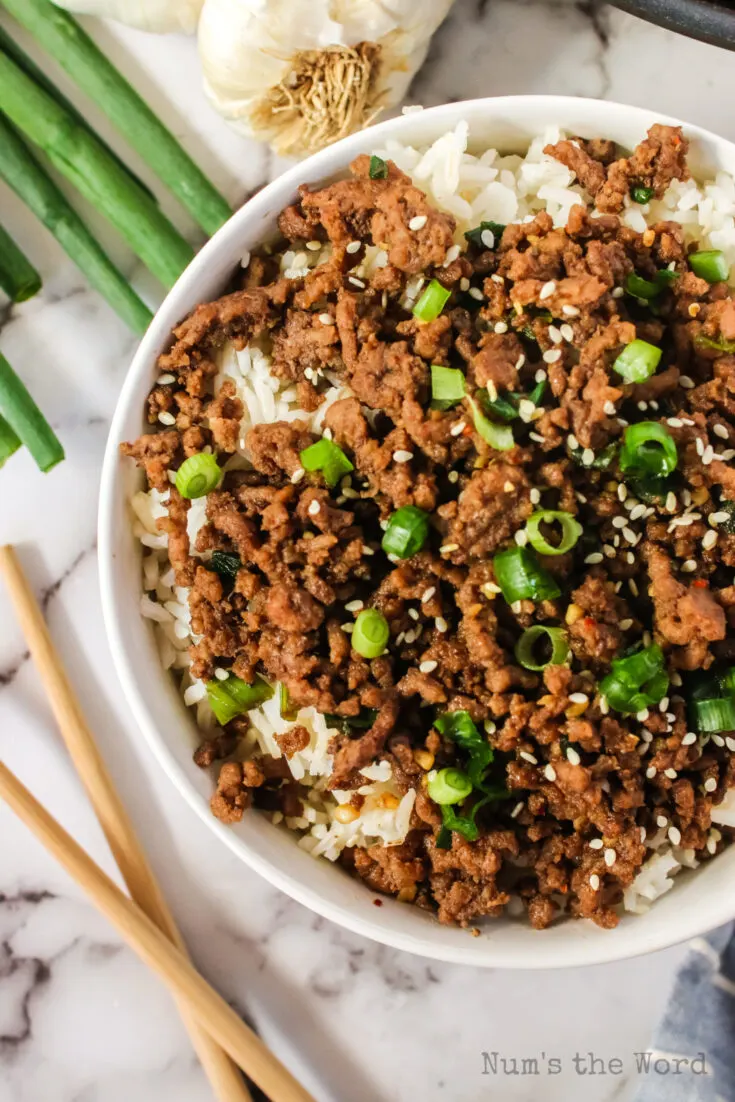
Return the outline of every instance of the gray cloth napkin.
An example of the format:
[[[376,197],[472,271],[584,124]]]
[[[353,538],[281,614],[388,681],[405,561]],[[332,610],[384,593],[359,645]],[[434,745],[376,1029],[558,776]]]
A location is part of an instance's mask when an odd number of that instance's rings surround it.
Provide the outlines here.
[[[659,1058],[662,1074],[652,1069],[644,1077],[635,1097],[635,1102],[735,1102],[735,924],[730,924],[690,943],[690,951],[677,975],[667,1010],[654,1035],[652,1049],[652,1062]],[[672,1072],[677,1058],[679,1071]]]

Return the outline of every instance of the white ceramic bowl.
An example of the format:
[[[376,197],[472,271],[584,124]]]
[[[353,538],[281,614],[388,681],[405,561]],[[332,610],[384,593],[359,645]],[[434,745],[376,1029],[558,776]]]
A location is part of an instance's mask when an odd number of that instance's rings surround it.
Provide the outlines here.
[[[162,671],[150,627],[139,617],[140,548],[132,536],[126,502],[139,477],[118,455],[119,442],[136,438],[144,427],[143,412],[157,356],[166,347],[171,329],[199,303],[217,297],[244,255],[274,231],[276,215],[295,198],[299,183],[316,184],[343,172],[357,153],[369,152],[390,137],[414,144],[431,142],[463,118],[469,122],[473,145],[521,151],[545,126],[557,124],[573,134],[610,137],[628,148],[635,145],[654,121],[677,122],[634,107],[578,98],[530,96],[478,100],[442,106],[393,119],[344,140],[301,163],[262,190],[228,221],[193,261],[167,297],[140,346],[124,384],[111,429],[102,478],[99,526],[99,554],[104,617],[116,667],[143,737],[174,784],[222,842],[277,887],[320,914],[376,941],[430,957],[472,965],[515,968],[574,966],[615,960],[666,947],[731,919],[735,913],[735,847],[694,873],[689,872],[644,916],[626,916],[615,931],[603,931],[589,922],[567,921],[539,933],[526,924],[504,919],[486,923],[480,936],[441,925],[425,912],[384,898],[377,908],[373,891],[324,860],[315,860],[296,846],[295,839],[257,814],[250,814],[236,827],[224,827],[208,811],[213,778],[192,764],[193,722],[169,675]],[[691,164],[697,176],[723,169],[735,175],[735,145],[697,127],[684,126],[692,142]]]

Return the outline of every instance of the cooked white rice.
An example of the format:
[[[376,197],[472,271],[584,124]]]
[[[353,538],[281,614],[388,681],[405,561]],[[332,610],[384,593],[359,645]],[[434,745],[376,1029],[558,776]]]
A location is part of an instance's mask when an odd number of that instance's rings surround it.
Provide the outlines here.
[[[393,160],[438,205],[457,219],[456,243],[446,257],[449,264],[464,244],[464,231],[484,221],[525,222],[546,209],[558,226],[565,226],[571,206],[587,199],[568,168],[543,153],[544,146],[564,136],[553,127],[533,141],[526,155],[502,155],[495,149],[476,154],[468,152],[468,125],[463,122],[426,148],[389,141],[377,154]],[[286,827],[301,834],[299,845],[314,856],[336,860],[344,847],[401,843],[408,830],[415,794],[400,795],[386,761],[361,770],[366,782],[358,791],[365,799],[359,817],[349,824],[339,823],[334,814],[339,804],[348,802],[351,794],[326,791],[332,763],[326,748],[331,734],[321,714],[310,708],[300,710],[295,721],[310,731],[310,745],[289,759],[291,774],[309,790],[302,817],[285,820]],[[153,490],[133,495],[134,532],[144,546],[141,614],[153,622],[164,668],[173,670],[179,680],[185,704],[195,710],[197,725],[204,734],[215,727],[204,684],[190,676],[188,650],[192,639],[186,589],[176,587],[167,554],[167,536],[158,531],[155,520],[166,514],[167,495]],[[351,394],[334,376],[325,401],[313,415],[298,408],[296,389],[272,376],[268,346],[258,341],[239,351],[230,345],[221,350],[215,391],[225,378],[233,381],[246,410],[241,427],[239,452],[227,466],[248,465],[245,438],[250,427],[257,423],[300,418],[321,433],[325,412],[333,402]],[[735,181],[722,171],[709,183],[673,181],[662,199],[641,205],[627,199],[621,219],[636,232],[664,219],[681,223],[688,238],[723,251],[735,271]],[[652,854],[624,896],[624,909],[640,914],[673,886],[673,878],[683,867],[697,867],[695,852],[671,845],[664,829],[645,841]],[[252,724],[245,745],[245,754],[283,756],[275,737],[291,725],[281,717],[277,695],[249,714]],[[329,246],[285,252],[280,267],[286,278],[299,278],[328,257]],[[205,498],[192,501],[188,523],[192,555],[196,536],[205,519]],[[712,814],[713,823],[735,828],[735,790]],[[358,277],[387,264],[386,252],[371,246],[355,273]],[[408,286],[404,305],[410,306],[420,292],[423,279],[417,278]],[[721,834],[713,827],[707,846],[713,853]]]

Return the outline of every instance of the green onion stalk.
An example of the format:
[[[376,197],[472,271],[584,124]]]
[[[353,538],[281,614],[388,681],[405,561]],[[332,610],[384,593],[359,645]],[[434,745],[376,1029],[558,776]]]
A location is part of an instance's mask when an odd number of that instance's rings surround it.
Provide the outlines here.
[[[0,101],[4,113],[28,138],[43,150],[55,168],[65,176],[89,202],[108,218],[151,272],[167,287],[171,287],[194,256],[193,250],[158,208],[109,154],[101,142],[20,69],[6,54],[0,52]]]
[[[9,234],[0,225],[0,285],[13,303],[18,303],[28,300],[40,290],[42,283],[40,275]]]
[[[75,20],[48,0],[1,0],[6,8],[66,71],[123,135],[144,161],[171,191],[208,235],[212,235],[233,213],[228,204],[169,131]],[[1,98],[5,110],[4,94]]]
[[[14,446],[13,435],[27,448],[41,470],[47,472],[65,458],[64,450],[55,434],[24,385],[4,356],[0,355],[0,438],[4,435],[3,424],[10,427],[11,434],[5,433],[5,444],[0,443],[0,461],[8,457],[7,449],[17,450],[17,445]]]
[[[64,250],[86,277],[92,287],[100,293],[131,330],[140,334],[144,333],[152,319],[152,314],[111,261],[56,184],[46,172],[14,129],[0,112],[0,176],[51,232]]]

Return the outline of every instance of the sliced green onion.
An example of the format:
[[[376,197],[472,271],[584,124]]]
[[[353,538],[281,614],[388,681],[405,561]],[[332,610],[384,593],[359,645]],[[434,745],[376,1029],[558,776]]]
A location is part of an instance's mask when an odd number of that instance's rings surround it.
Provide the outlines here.
[[[600,691],[612,708],[622,713],[633,714],[640,712],[657,703],[666,695],[669,685],[669,678],[664,667],[664,657],[661,648],[655,643],[624,658],[616,659],[611,663],[612,672],[600,682]]]
[[[539,563],[534,552],[527,547],[516,546],[496,555],[493,560],[493,567],[497,583],[500,587],[506,601],[511,604],[524,599],[529,599],[537,602],[558,597],[561,591],[555,580]]]
[[[515,443],[512,430],[508,425],[497,425],[484,416],[477,403],[470,395],[466,396],[472,410],[475,429],[484,441],[493,448],[502,451],[513,449]]]
[[[38,272],[5,229],[0,224],[0,286],[12,302],[17,303],[26,301],[34,296],[41,289],[42,283],[41,278]]]
[[[615,458],[617,451],[617,446],[614,442],[608,445],[595,455],[591,464],[584,463],[584,454],[587,450],[580,447],[571,450],[569,454],[571,458],[576,464],[585,468],[585,469],[606,470]]]
[[[529,541],[535,550],[541,554],[554,556],[564,554],[573,548],[584,531],[578,521],[568,512],[552,510],[540,510],[533,513],[526,523],[526,530]],[[546,540],[541,531],[541,523],[549,525],[557,523],[561,526],[561,538],[558,544],[552,545]]]
[[[649,300],[654,298],[660,293],[661,289],[659,285],[646,279],[635,273],[631,273],[626,276],[624,284],[625,291],[632,296],[639,299]]]
[[[646,204],[654,197],[655,193],[654,188],[639,186],[633,186],[630,190],[630,195],[634,202],[641,204]]]
[[[427,786],[427,791],[430,798],[439,805],[448,805],[460,803],[469,796],[473,789],[472,781],[466,773],[458,769],[449,767],[429,775]]]
[[[654,374],[661,359],[662,353],[661,349],[644,341],[636,339],[626,346],[614,362],[613,369],[629,383],[639,383],[644,381]]]
[[[547,379],[541,379],[528,395],[528,400],[532,402],[535,406],[539,406],[544,395],[547,385]]]
[[[475,787],[482,787],[487,769],[494,759],[494,752],[485,735],[480,732],[469,714],[466,710],[455,710],[436,717],[434,725],[441,734],[455,742],[469,757],[466,771]]]
[[[239,715],[261,704],[273,696],[274,689],[258,676],[251,685],[231,674],[226,680],[213,679],[205,684],[210,705],[218,722],[224,726]]]
[[[27,447],[39,468],[46,473],[65,458],[63,447],[23,383],[5,358],[0,353],[0,415],[15,435]],[[12,437],[6,433],[6,449],[12,446]]]
[[[720,675],[720,682],[723,690],[735,696],[735,667],[731,667]]]
[[[351,643],[354,650],[363,657],[370,659],[376,658],[382,654],[388,642],[390,631],[388,623],[382,613],[375,609],[369,608],[361,611],[357,616],[351,638]]]
[[[394,512],[390,518],[382,539],[381,545],[386,554],[393,555],[401,559],[409,558],[421,550],[427,538],[429,530],[429,516],[425,511],[413,506],[404,506]]]
[[[696,700],[691,703],[691,710],[697,731],[703,733],[731,732],[735,730],[735,700],[731,697],[721,697],[701,700]]]
[[[20,439],[8,423],[0,416],[0,469],[4,465],[7,460],[23,445]]]
[[[665,476],[671,474],[676,469],[678,458],[676,444],[667,430],[658,422],[641,422],[626,428],[620,456],[620,466],[623,471],[636,471],[643,475]]]
[[[730,275],[730,267],[723,252],[719,250],[700,250],[689,255],[688,260],[692,271],[699,277],[710,283],[714,283],[728,280]]]
[[[222,470],[219,466],[214,455],[207,453],[199,453],[186,459],[176,473],[176,488],[181,496],[188,499],[200,498],[218,487],[222,477]]]
[[[439,365],[431,364],[431,375],[432,399],[436,402],[442,404],[441,408],[448,408],[465,397],[465,376],[460,370]]]
[[[234,553],[221,551],[217,550],[212,553],[212,556],[208,565],[211,570],[218,574],[222,581],[231,588],[235,585],[238,573],[242,566],[242,561],[239,555]]]
[[[663,668],[664,658],[661,647],[657,644],[652,644],[647,647],[636,651],[632,654],[622,658],[614,659],[612,665],[615,672],[621,679],[636,687],[641,686]]]
[[[464,236],[469,241],[480,248],[495,249],[499,244],[507,225],[491,221],[482,221],[477,227],[465,232]],[[488,244],[489,239],[486,235],[483,241],[483,235],[491,234],[493,239],[493,244]]]
[[[429,322],[435,320],[441,313],[451,294],[450,290],[446,288],[436,279],[432,279],[413,308],[413,315],[420,321]]]
[[[566,632],[560,628],[553,628],[542,625],[536,625],[525,630],[518,641],[515,648],[515,655],[520,665],[529,670],[536,672],[540,671],[551,665],[563,665],[567,658],[569,649]],[[537,660],[536,646],[543,637],[549,640],[551,647],[551,653],[549,658],[539,664]]]
[[[370,179],[386,179],[388,176],[388,168],[387,164],[383,159],[376,155],[370,156],[369,173]]]
[[[373,726],[379,712],[375,709],[361,709],[360,713],[356,716],[340,716],[336,714],[328,713],[324,713],[324,718],[327,726],[336,728],[349,735],[353,729],[366,730]]]
[[[304,469],[311,472],[320,470],[328,486],[333,487],[340,481],[342,477],[354,470],[354,466],[339,446],[325,437],[300,452],[300,461]]]
[[[504,421],[509,422],[518,419],[519,414],[516,402],[516,396],[510,392],[507,397],[500,396],[492,400],[486,397],[484,392],[479,392],[483,408],[488,412]]]
[[[297,718],[299,708],[292,703],[287,686],[283,683],[279,683],[279,710],[282,719],[292,722]]]
[[[722,338],[718,340],[707,337],[701,333],[694,337],[694,343],[700,347],[718,351],[724,354],[735,354],[735,341]]]

